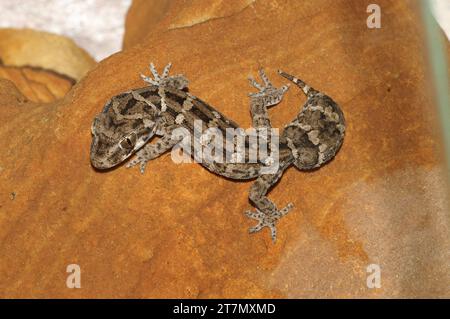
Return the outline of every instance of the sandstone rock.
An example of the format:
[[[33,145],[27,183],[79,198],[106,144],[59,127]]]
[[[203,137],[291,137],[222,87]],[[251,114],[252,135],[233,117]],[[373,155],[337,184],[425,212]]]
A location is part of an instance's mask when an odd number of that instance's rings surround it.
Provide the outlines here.
[[[95,61],[82,49],[77,46],[73,41],[63,36],[27,29],[0,29],[0,61],[7,66],[30,66],[53,71],[67,76],[76,80],[80,79],[95,65]]]
[[[47,103],[62,98],[69,91],[73,84],[83,76],[95,65],[95,61],[83,50],[78,47],[75,43],[66,37],[27,29],[20,30],[12,29],[0,29],[0,78],[12,81],[21,93],[32,102],[42,102]]]
[[[12,107],[17,106],[25,103],[28,101],[27,97],[23,95],[11,81],[3,79],[0,76],[0,105],[4,105],[6,107],[9,105],[14,106]]]
[[[74,80],[51,71],[50,71],[28,67],[12,67],[0,66],[0,78],[9,80],[14,83],[21,92],[32,102],[43,102],[45,103],[54,101],[65,96],[65,95],[71,88],[74,83]]]
[[[173,29],[189,27],[198,24],[204,23],[210,20],[224,18],[240,12],[256,1],[254,0],[234,0],[236,1],[218,0],[213,1],[207,0],[198,0],[192,5],[187,5],[183,2],[166,0],[134,0],[127,14],[126,21],[126,32],[124,36],[123,46],[125,49],[137,44],[144,42],[146,37],[154,35],[167,29]]]
[[[155,25],[167,14],[170,7],[170,1],[166,0],[134,0],[128,11],[125,23],[125,28],[126,32],[123,41],[123,48],[126,49],[142,42],[144,38],[153,33]]]
[[[4,85],[0,81],[0,150],[0,297],[401,297],[425,297],[450,296],[448,198],[443,165],[438,150],[442,147],[433,130],[436,115],[426,75],[427,67],[417,18],[406,1],[378,1],[383,10],[383,28],[374,31],[366,28],[368,1],[256,1],[245,7],[238,5],[226,14],[200,18],[194,12],[207,12],[204,1],[188,3],[175,0],[150,33],[134,46],[103,61],[87,74],[57,106],[28,103],[12,104]],[[247,77],[263,65],[276,85],[286,82],[276,76],[276,69],[282,68],[332,96],[342,107],[348,123],[347,136],[337,158],[321,169],[307,173],[289,169],[269,196],[280,206],[292,201],[296,208],[278,224],[279,241],[273,246],[266,231],[253,235],[247,234],[247,228],[254,224],[241,213],[252,208],[247,199],[250,183],[234,182],[215,176],[196,164],[175,165],[168,155],[149,163],[144,177],[135,169],[127,170],[124,166],[102,173],[95,171],[89,164],[90,122],[112,95],[143,85],[138,73],[146,71],[151,60],[161,67],[171,60],[174,73],[184,73],[190,80],[190,90],[245,127],[250,127]],[[273,126],[281,127],[296,115],[305,98],[292,87],[284,102],[270,110]],[[66,289],[66,266],[73,263],[80,264],[83,289]],[[382,272],[382,287],[369,290],[366,285],[368,264],[380,264]],[[233,2],[211,1],[211,6],[232,6]],[[144,30],[146,19],[136,20]]]

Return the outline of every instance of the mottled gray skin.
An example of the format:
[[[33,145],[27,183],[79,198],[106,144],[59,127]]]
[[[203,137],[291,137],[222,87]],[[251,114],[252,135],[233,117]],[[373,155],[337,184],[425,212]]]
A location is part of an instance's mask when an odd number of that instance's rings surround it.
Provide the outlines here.
[[[238,125],[204,102],[187,92],[188,80],[181,75],[169,76],[170,63],[159,76],[152,63],[150,67],[154,79],[142,76],[149,86],[133,90],[117,95],[107,102],[102,112],[94,120],[92,127],[91,164],[98,169],[108,169],[120,164],[136,153],[136,157],[128,163],[127,168],[139,164],[141,172],[145,171],[146,163],[150,160],[159,157],[181,141],[181,138],[172,138],[173,129],[184,127],[193,136],[192,146],[198,137],[194,135],[194,120],[201,120],[204,125],[203,129],[215,127],[225,136],[225,128],[238,128]],[[297,117],[284,128],[279,140],[279,168],[274,174],[262,174],[261,170],[266,165],[262,162],[248,163],[248,144],[246,144],[245,163],[206,161],[199,163],[212,172],[225,177],[238,180],[256,179],[249,192],[249,199],[257,207],[255,212],[246,212],[247,216],[258,221],[257,225],[249,230],[252,234],[267,226],[271,231],[272,240],[276,241],[276,230],[275,225],[280,218],[288,213],[294,206],[290,203],[280,211],[271,200],[266,196],[271,187],[277,183],[286,169],[293,164],[300,170],[318,168],[333,158],[343,142],[345,127],[344,115],[337,104],[328,96],[313,89],[300,80],[279,70],[279,74],[295,83],[307,96],[307,100]],[[250,109],[254,129],[272,128],[266,108],[278,104],[288,89],[288,84],[276,89],[270,82],[264,72],[259,71],[263,84],[257,83],[253,78],[249,81],[259,92],[250,94]],[[155,135],[161,137],[154,143],[148,143]],[[226,154],[224,138],[224,153]]]

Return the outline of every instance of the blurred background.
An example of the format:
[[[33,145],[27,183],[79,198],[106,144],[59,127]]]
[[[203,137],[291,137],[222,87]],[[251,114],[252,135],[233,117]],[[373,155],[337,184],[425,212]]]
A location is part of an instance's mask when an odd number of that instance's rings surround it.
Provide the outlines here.
[[[431,0],[434,15],[436,19],[446,33],[448,39],[450,39],[450,1],[448,0]]]
[[[27,28],[64,35],[74,40],[76,44],[88,51],[95,59],[99,61],[115,52],[121,50],[125,18],[127,11],[131,4],[131,0],[87,0],[83,1],[75,0],[23,0],[19,1],[9,0],[0,0],[0,11],[2,15],[0,22],[0,28]]]

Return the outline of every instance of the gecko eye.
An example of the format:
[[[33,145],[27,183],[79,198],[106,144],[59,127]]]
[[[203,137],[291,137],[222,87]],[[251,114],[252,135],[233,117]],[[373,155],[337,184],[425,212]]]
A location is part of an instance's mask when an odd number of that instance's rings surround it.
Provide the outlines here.
[[[123,149],[128,151],[132,149],[134,146],[136,142],[136,135],[134,132],[124,138],[119,142],[119,146]]]

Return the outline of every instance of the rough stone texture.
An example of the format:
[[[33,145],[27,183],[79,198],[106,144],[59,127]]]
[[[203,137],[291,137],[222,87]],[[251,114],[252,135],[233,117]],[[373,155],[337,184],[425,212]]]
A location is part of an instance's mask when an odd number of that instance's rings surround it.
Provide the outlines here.
[[[175,0],[167,13],[140,43],[101,62],[58,105],[25,103],[9,82],[0,81],[0,117],[5,124],[0,127],[0,297],[405,297],[450,297],[448,190],[436,135],[435,111],[428,83],[418,20],[406,1],[378,1],[384,11],[381,30],[366,29],[366,8],[370,1],[352,0],[284,1],[257,1],[250,5],[237,8],[221,18],[216,15],[191,18],[196,8],[205,8],[205,0],[190,4]],[[184,73],[191,81],[191,92],[203,98],[246,128],[250,126],[246,76],[264,65],[276,85],[286,82],[274,75],[277,68],[283,68],[332,96],[342,107],[348,123],[347,136],[337,158],[319,170],[305,174],[291,168],[269,196],[281,207],[292,200],[296,208],[279,223],[279,241],[273,246],[266,231],[249,236],[246,229],[254,223],[241,213],[251,207],[247,200],[248,183],[234,182],[215,176],[196,164],[175,165],[167,155],[150,163],[143,177],[136,169],[128,170],[122,167],[103,173],[96,172],[89,164],[90,128],[92,119],[112,95],[142,85],[138,74],[145,71],[149,60],[161,67],[171,60],[174,73]],[[270,111],[275,128],[294,118],[305,98],[292,87],[284,102]],[[66,266],[72,263],[80,264],[82,272],[82,289],[66,289]],[[381,264],[382,288],[367,289],[365,268],[372,263]],[[199,21],[172,28],[174,21]]]

